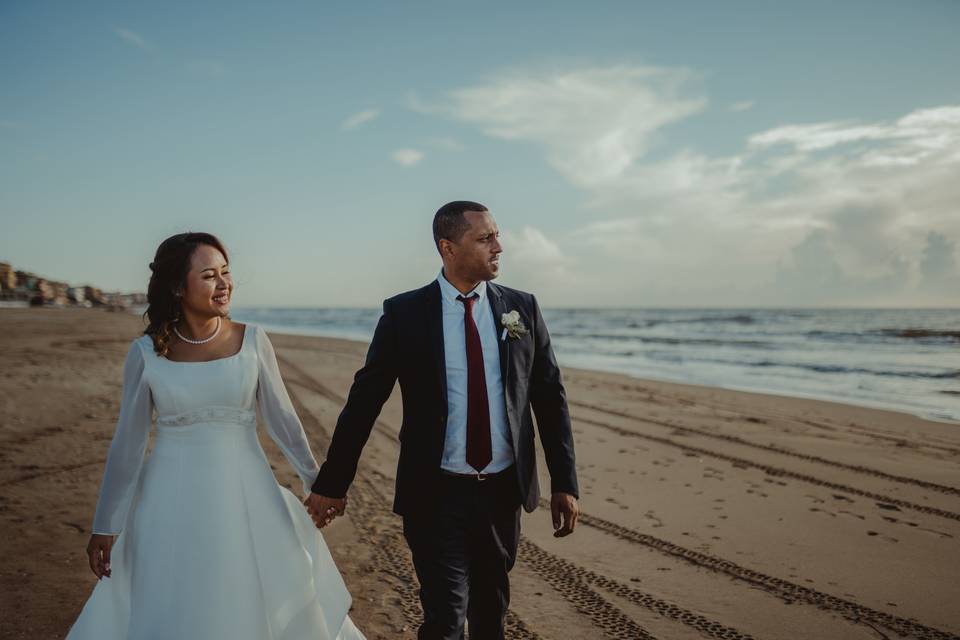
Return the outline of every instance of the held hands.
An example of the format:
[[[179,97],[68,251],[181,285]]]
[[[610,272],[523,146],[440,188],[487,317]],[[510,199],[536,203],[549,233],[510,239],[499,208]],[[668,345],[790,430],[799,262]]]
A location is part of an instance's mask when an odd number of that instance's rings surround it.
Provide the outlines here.
[[[579,513],[579,508],[577,499],[572,495],[565,493],[560,492],[552,494],[551,501],[551,508],[554,530],[554,537],[564,537],[573,532]],[[561,527],[561,515],[563,522]]]
[[[110,561],[111,550],[117,536],[106,534],[92,534],[86,549],[88,556],[90,568],[99,580],[105,576],[109,578],[111,576]]]
[[[312,492],[304,501],[307,510],[318,529],[326,526],[336,517],[344,514],[347,500],[346,497],[340,499],[323,496]]]

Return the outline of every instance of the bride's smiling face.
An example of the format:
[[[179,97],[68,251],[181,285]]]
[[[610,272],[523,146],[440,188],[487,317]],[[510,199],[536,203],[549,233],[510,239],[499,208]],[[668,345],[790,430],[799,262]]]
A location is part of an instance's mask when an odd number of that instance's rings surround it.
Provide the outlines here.
[[[209,245],[200,245],[192,254],[191,265],[186,277],[182,301],[183,308],[203,317],[227,316],[234,286],[227,260],[219,250]]]

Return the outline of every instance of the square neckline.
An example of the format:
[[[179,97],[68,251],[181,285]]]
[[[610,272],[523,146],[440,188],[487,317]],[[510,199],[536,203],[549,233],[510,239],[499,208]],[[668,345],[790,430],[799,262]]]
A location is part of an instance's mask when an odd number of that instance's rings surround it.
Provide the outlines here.
[[[163,356],[164,357],[159,356],[157,357],[175,364],[205,364],[225,361],[235,358],[241,355],[246,348],[247,339],[250,332],[250,323],[245,323],[244,325],[240,348],[233,354],[219,358],[203,361],[175,361]]]

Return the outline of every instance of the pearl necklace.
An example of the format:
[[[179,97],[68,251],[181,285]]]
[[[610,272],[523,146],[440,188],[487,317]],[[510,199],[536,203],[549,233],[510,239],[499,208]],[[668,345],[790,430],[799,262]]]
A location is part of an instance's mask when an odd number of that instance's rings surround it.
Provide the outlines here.
[[[221,326],[221,320],[220,316],[217,316],[217,326],[215,330],[212,335],[205,339],[199,340],[194,340],[184,337],[178,330],[174,325],[173,330],[180,339],[186,342],[193,344],[203,344],[208,342],[215,338],[218,334],[220,330]]]

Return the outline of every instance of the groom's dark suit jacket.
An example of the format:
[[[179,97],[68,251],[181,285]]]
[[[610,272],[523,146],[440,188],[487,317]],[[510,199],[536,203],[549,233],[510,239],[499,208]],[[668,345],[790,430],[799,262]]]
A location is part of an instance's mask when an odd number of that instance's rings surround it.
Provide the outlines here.
[[[384,403],[398,380],[402,391],[403,419],[399,435],[401,443],[393,511],[401,515],[430,509],[438,489],[447,422],[446,376],[440,284],[434,280],[430,285],[386,299],[364,366],[357,372],[345,406],[340,414],[328,452],[312,488],[314,493],[335,498],[343,497],[354,478],[361,453]],[[507,419],[512,438],[518,493],[527,512],[535,510],[540,497],[534,445],[535,438],[531,410],[535,415],[551,479],[551,492],[566,492],[579,498],[571,424],[560,373],[537,301],[531,294],[487,282],[488,298],[496,324]],[[501,314],[516,310],[529,333],[521,337],[502,340]]]

